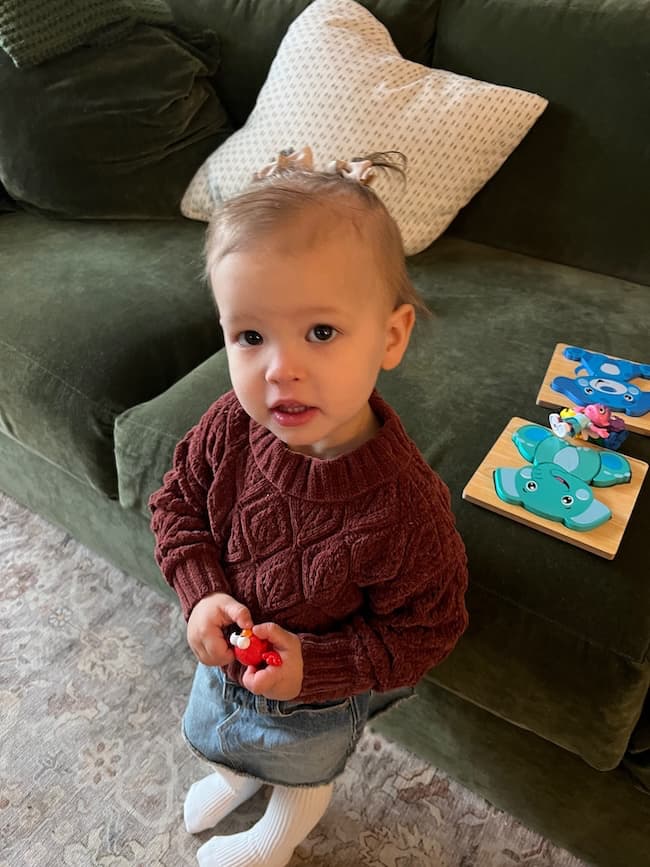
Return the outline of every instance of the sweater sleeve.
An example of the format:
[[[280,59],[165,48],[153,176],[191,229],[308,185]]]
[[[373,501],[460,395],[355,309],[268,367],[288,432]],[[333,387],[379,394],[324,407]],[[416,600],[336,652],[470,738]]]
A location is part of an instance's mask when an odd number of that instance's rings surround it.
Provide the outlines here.
[[[439,507],[428,521],[412,521],[408,530],[396,543],[404,544],[404,556],[398,574],[390,580],[377,583],[370,581],[364,589],[365,605],[335,631],[321,635],[300,633],[303,656],[304,676],[299,701],[323,701],[372,689],[381,692],[399,687],[415,685],[428,669],[442,661],[451,651],[467,626],[468,619],[464,599],[468,581],[466,552],[448,505],[448,492],[441,482],[438,492]]]
[[[227,412],[223,412],[222,401],[217,401],[205,414],[196,426],[190,430],[175,448],[172,468],[164,475],[162,487],[150,496],[149,507],[152,514],[151,527],[155,537],[155,558],[167,582],[178,594],[184,616],[188,619],[194,606],[204,597],[214,592],[231,592],[221,565],[221,541],[213,534],[208,512],[208,493],[225,453],[227,437]]]

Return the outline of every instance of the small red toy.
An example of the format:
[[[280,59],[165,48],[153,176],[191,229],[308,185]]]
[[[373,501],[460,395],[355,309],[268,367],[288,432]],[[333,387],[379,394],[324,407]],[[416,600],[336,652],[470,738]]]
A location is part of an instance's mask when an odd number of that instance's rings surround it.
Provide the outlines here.
[[[264,663],[273,666],[282,666],[282,659],[267,640],[258,638],[250,629],[245,629],[240,633],[233,633],[230,637],[230,642],[233,646],[236,659],[242,664],[259,667]]]

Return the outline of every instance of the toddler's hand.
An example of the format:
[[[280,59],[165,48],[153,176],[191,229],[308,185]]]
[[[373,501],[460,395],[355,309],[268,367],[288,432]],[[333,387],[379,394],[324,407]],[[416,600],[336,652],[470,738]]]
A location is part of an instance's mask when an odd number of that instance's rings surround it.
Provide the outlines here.
[[[187,624],[187,639],[191,649],[200,662],[209,666],[225,666],[234,660],[234,654],[223,633],[223,628],[236,623],[240,629],[252,628],[253,623],[249,610],[228,594],[214,593],[203,598],[193,609]]]
[[[243,685],[252,693],[271,699],[288,701],[296,697],[301,692],[303,677],[303,659],[300,639],[294,634],[285,630],[275,623],[263,623],[255,626],[252,631],[260,638],[268,640],[282,659],[282,666],[269,666],[258,671],[252,666],[248,666],[242,678]]]

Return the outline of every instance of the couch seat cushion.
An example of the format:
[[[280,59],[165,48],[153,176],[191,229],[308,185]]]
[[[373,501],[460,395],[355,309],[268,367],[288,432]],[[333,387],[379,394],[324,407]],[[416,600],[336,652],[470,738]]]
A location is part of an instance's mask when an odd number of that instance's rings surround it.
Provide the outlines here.
[[[549,412],[534,405],[539,385],[556,342],[597,347],[611,354],[649,360],[645,325],[650,319],[650,289],[642,286],[460,240],[445,238],[409,262],[412,276],[436,315],[432,323],[420,323],[401,368],[380,377],[380,391],[396,408],[427,459],[451,487],[457,517],[470,557],[470,627],[452,656],[429,675],[450,690],[577,753],[601,769],[617,764],[639,715],[650,677],[647,655],[650,635],[650,585],[647,579],[647,528],[650,522],[650,489],[642,490],[615,560],[607,561],[461,500],[461,491],[509,419],[516,415],[544,424]],[[127,411],[117,420],[116,443],[122,504],[147,514],[146,501],[170,465],[174,444],[230,384],[223,350],[156,399]],[[650,460],[650,439],[631,435],[623,451],[646,461]]]
[[[33,451],[112,497],[118,494],[113,448],[113,421],[119,413],[158,394],[219,348],[221,340],[210,294],[201,279],[202,226],[181,219],[171,222],[88,222],[54,221],[20,212],[1,216],[0,289],[2,308],[0,326],[0,429]]]

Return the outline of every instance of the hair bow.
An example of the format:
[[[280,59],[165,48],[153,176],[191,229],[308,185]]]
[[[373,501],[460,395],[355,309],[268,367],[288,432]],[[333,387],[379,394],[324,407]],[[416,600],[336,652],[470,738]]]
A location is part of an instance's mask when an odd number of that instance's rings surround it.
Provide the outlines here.
[[[276,174],[287,169],[301,169],[309,171],[313,170],[313,154],[310,146],[305,146],[299,152],[292,148],[283,149],[278,155],[276,159],[272,161],[254,174],[253,179],[258,180],[273,174]]]
[[[254,174],[252,179],[256,180],[288,170],[300,169],[307,171],[314,171],[313,151],[308,145],[297,151],[293,148],[282,149],[276,158]],[[374,163],[369,159],[355,159],[351,160],[332,160],[325,169],[325,173],[338,174],[347,179],[365,185],[369,185],[375,176]]]
[[[350,161],[340,160],[335,160],[329,163],[326,169],[327,172],[339,174],[349,180],[355,181],[363,185],[369,185],[375,174],[373,161],[367,159],[354,159]]]

